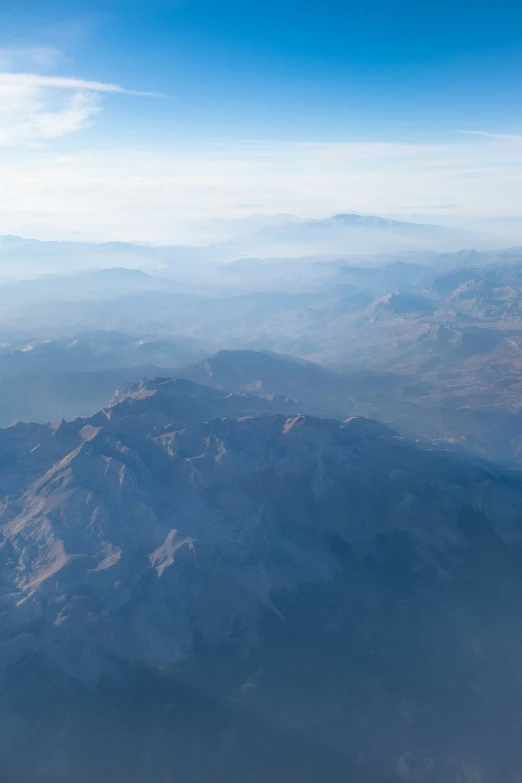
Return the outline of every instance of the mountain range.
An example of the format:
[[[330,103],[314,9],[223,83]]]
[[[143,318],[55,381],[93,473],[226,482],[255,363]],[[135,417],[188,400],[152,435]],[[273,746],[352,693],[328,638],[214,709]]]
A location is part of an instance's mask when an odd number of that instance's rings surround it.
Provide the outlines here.
[[[262,215],[208,226],[209,244],[200,247],[191,245],[153,246],[121,242],[96,243],[65,241],[43,241],[11,235],[0,236],[0,271],[5,258],[7,268],[0,273],[7,279],[14,275],[15,279],[50,273],[70,273],[72,269],[78,270],[122,267],[141,270],[167,269],[173,265],[185,277],[193,263],[202,264],[229,261],[246,256],[269,256],[281,253],[286,257],[316,253],[369,253],[436,250],[455,251],[464,247],[489,248],[502,245],[499,239],[486,234],[433,224],[421,224],[350,213],[319,219],[298,218],[292,215]],[[206,234],[203,226],[199,226],[198,235]]]
[[[396,254],[363,259],[251,259],[215,266],[209,276],[193,263],[192,278],[206,279],[206,291],[188,290],[172,279],[135,270],[113,269],[18,282],[0,287],[2,346],[0,350],[0,374],[3,390],[0,424],[7,425],[19,419],[42,421],[88,415],[107,404],[116,385],[154,375],[189,377],[211,383],[202,371],[187,366],[212,357],[218,348],[256,351],[256,356],[243,354],[240,363],[251,362],[249,383],[264,382],[269,392],[292,396],[313,413],[339,418],[360,414],[378,419],[405,435],[432,440],[514,466],[521,465],[520,408],[520,365],[522,297],[521,251],[514,248],[493,253],[480,251]],[[308,373],[321,373],[320,390],[296,371],[296,358],[309,360]],[[220,386],[235,389],[230,356]],[[286,355],[269,370],[267,355]]]
[[[11,237],[0,242],[0,256],[30,268],[53,259],[55,273],[0,284],[0,445],[0,778],[7,783],[188,783],[246,781],[250,783],[515,783],[522,780],[520,736],[522,625],[519,603],[522,568],[522,249],[434,251],[428,247],[365,256],[355,253],[353,237],[425,236],[424,229],[382,219],[342,215],[315,222],[275,215],[265,224],[257,219],[214,247],[199,249],[30,243]],[[272,257],[242,257],[239,244],[252,236],[281,250]],[[350,252],[326,252],[326,245],[340,237]],[[304,236],[307,253],[287,259]]]
[[[291,399],[225,391],[186,380],[158,379],[119,388],[112,406],[90,417],[56,425],[18,424],[0,432],[1,529],[0,680],[2,690],[0,759],[6,778],[13,783],[168,780],[333,781],[512,782],[522,771],[519,743],[520,658],[522,625],[518,599],[522,570],[522,481],[519,473],[410,441],[377,422],[359,417],[341,421],[307,415]]]

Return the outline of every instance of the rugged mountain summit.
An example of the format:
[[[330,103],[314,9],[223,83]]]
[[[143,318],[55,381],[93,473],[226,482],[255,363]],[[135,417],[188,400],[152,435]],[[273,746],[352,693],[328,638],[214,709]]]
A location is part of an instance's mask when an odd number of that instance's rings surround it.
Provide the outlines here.
[[[259,351],[221,351],[202,362],[185,367],[179,372],[197,382],[219,386],[241,392],[250,391],[287,395],[300,401],[303,409],[311,414],[342,419],[352,416],[375,418],[406,435],[427,440],[517,467],[521,465],[522,444],[520,416],[519,339],[516,334],[496,330],[472,329],[464,331],[442,326],[427,327],[414,343],[402,346],[402,358],[393,372],[358,368],[337,371],[300,359]]]
[[[343,422],[304,415],[291,400],[230,393],[182,380],[157,379],[119,389],[115,405],[88,418],[53,426],[20,424],[0,432],[1,524],[0,684],[2,689],[0,759],[9,781],[141,781],[152,778],[165,781],[240,780],[290,782],[355,779],[363,782],[411,780],[437,782],[513,781],[521,771],[516,705],[522,693],[519,671],[522,625],[518,597],[522,582],[522,481],[519,474],[413,444],[377,422],[356,417]]]

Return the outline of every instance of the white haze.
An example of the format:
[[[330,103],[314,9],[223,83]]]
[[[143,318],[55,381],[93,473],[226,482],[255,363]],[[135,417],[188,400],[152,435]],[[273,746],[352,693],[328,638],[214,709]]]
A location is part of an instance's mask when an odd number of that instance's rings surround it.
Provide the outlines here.
[[[11,144],[0,152],[0,176],[5,185],[0,194],[0,233],[47,239],[74,239],[80,241],[132,241],[166,244],[205,244],[223,239],[223,230],[215,221],[245,217],[254,213],[288,213],[303,217],[321,217],[341,212],[398,216],[404,219],[415,213],[421,221],[464,226],[470,219],[480,223],[487,218],[487,230],[506,244],[522,242],[520,218],[506,226],[506,220],[515,217],[522,171],[522,140],[448,133],[445,142],[425,144],[401,143],[307,143],[245,142],[180,149],[166,143],[153,148],[97,147],[90,138],[88,151],[64,139],[37,146],[30,144],[15,146],[14,134],[35,135],[34,125],[21,120],[13,125],[13,112],[0,112],[0,132]],[[58,136],[69,121],[75,126],[94,120],[101,107],[99,94],[84,88],[72,92],[61,114],[43,111],[47,135]],[[22,115],[28,111],[26,102],[16,110]],[[104,99],[114,100],[118,97],[105,94]]]

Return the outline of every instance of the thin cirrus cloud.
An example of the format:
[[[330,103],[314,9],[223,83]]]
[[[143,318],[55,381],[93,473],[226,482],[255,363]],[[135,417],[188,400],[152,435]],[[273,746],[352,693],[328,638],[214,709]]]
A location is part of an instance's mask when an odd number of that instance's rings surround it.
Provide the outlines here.
[[[34,145],[76,132],[89,125],[97,114],[102,110],[100,96],[105,93],[135,95],[154,95],[124,88],[116,84],[65,77],[44,75],[31,73],[0,73],[0,146]]]
[[[456,129],[455,133],[466,135],[476,136],[507,141],[522,142],[522,135],[497,133],[479,130]]]

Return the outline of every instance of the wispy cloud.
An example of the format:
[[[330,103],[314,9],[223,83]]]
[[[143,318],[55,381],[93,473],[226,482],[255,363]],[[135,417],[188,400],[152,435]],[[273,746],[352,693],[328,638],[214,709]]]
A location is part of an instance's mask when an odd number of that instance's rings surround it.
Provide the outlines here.
[[[522,141],[522,135],[517,135],[505,134],[490,132],[479,130],[456,129],[455,132],[460,134],[477,136],[490,138],[499,140],[514,141],[518,142]]]
[[[138,91],[129,89],[113,84],[67,77],[40,75],[42,74],[14,73],[9,72],[7,73],[0,73],[0,89],[3,85],[22,88],[37,88],[41,89],[48,88],[66,90],[78,90],[99,93],[117,93],[130,95],[159,96],[158,93]]]
[[[76,132],[89,125],[101,109],[100,95],[107,93],[131,95],[154,95],[124,88],[120,85],[60,76],[53,76],[31,73],[8,73],[0,73],[0,146],[15,146],[41,143],[68,134]]]

